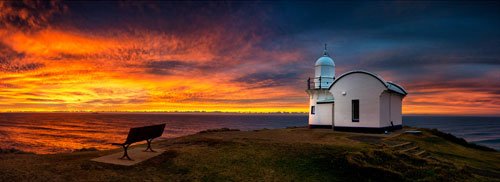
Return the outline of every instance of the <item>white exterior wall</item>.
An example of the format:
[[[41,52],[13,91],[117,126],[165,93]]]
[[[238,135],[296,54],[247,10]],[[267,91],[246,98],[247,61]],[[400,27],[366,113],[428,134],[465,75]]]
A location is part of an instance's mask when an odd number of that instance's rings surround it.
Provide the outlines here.
[[[310,103],[309,108],[309,125],[332,125],[332,105],[334,105],[329,103],[327,104],[317,104],[317,101],[325,100],[329,99],[332,100],[333,98],[329,91],[327,90],[308,90]],[[315,106],[315,114],[311,114],[311,106]]]
[[[316,104],[316,115],[317,115],[313,121],[308,124],[310,125],[326,125],[331,126],[332,124],[332,103],[325,103],[323,104]]]
[[[385,127],[386,126],[390,126],[390,111],[389,113],[390,105],[390,93],[386,91],[384,91],[380,96],[380,118],[381,126]]]
[[[391,93],[386,91],[381,94],[380,99],[380,116],[381,126],[384,127],[388,126],[392,126],[390,122],[392,121],[394,125],[402,125],[402,102],[403,96],[400,96],[402,95],[395,93]]]
[[[391,121],[393,121],[393,124],[396,125],[402,125],[402,104],[403,96],[393,93],[391,95]]]
[[[333,85],[330,91],[335,99],[334,127],[381,127],[380,122],[380,94],[387,88],[377,78],[363,73],[352,73],[341,78]],[[352,100],[356,99],[359,99],[359,122],[352,122]],[[347,94],[343,96],[342,91]]]

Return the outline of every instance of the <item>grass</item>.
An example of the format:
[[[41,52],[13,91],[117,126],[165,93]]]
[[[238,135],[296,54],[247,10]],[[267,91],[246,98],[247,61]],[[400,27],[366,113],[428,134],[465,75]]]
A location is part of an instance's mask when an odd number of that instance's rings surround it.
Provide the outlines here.
[[[45,155],[10,153],[0,153],[0,181],[494,181],[500,179],[500,152],[479,150],[478,148],[457,143],[425,129],[422,135],[403,134],[399,135],[384,135],[362,134],[339,132],[323,129],[288,128],[286,129],[246,131],[237,131],[228,129],[214,130],[193,135],[156,142],[153,147],[168,149],[161,155],[134,166],[127,167],[104,164],[90,161],[89,159],[117,152],[121,150],[101,151],[86,150],[70,153]],[[382,145],[384,143],[394,143],[410,141],[430,153],[430,158],[420,157],[398,152]]]
[[[459,145],[461,145],[465,147],[479,149],[477,150],[490,151],[496,151],[496,150],[485,146],[479,145],[472,143],[467,142],[465,139],[461,138],[459,138],[451,134],[442,132],[436,129],[426,129],[426,131],[434,135],[442,138],[449,141]]]

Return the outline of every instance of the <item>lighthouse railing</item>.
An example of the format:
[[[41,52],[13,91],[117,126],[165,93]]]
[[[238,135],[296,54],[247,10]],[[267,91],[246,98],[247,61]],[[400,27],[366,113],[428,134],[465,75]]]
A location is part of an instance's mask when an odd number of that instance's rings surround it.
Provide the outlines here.
[[[327,83],[323,83],[322,78],[323,77],[312,78],[310,76],[307,80],[307,88],[308,90],[315,89],[324,89],[322,84],[326,84]]]

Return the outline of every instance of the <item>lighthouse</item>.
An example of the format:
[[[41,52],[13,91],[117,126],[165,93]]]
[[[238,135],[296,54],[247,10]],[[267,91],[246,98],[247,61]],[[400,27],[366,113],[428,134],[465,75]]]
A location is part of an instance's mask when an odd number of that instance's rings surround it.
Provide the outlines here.
[[[308,79],[308,88],[306,91],[309,96],[310,107],[309,116],[309,128],[332,128],[332,116],[333,106],[334,100],[332,95],[329,91],[330,86],[331,86],[335,79],[335,65],[334,60],[330,56],[327,49],[327,45],[325,44],[322,56],[318,58],[315,64],[315,75],[313,79]]]
[[[408,93],[403,87],[393,82],[386,81],[380,76],[374,73],[362,70],[355,70],[347,72],[336,77],[334,60],[330,56],[325,45],[323,55],[317,59],[314,66],[315,72],[314,77],[307,80],[307,91],[309,98],[309,128],[331,128],[337,131],[350,131],[376,133],[386,132],[402,128],[402,101]]]

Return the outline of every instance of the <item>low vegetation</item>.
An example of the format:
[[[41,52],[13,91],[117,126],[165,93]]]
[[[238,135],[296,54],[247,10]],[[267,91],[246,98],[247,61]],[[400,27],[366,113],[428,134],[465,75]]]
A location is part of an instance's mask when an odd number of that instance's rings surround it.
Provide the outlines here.
[[[424,129],[428,132],[436,136],[438,136],[444,139],[457,144],[465,147],[472,148],[485,151],[496,151],[496,150],[485,146],[479,145],[472,143],[467,142],[465,139],[461,138],[459,138],[451,134],[442,132],[436,129]]]
[[[431,130],[423,130],[421,135],[403,134],[405,133],[387,135],[363,134],[336,132],[325,129],[288,128],[284,129],[245,131],[237,131],[229,129],[212,130],[188,136],[155,142],[155,148],[166,148],[166,153],[134,166],[127,167],[93,162],[89,159],[121,151],[120,149],[108,151],[83,150],[79,152],[45,155],[6,153],[0,153],[0,181],[498,181],[500,177],[500,153],[456,142],[448,137]]]

